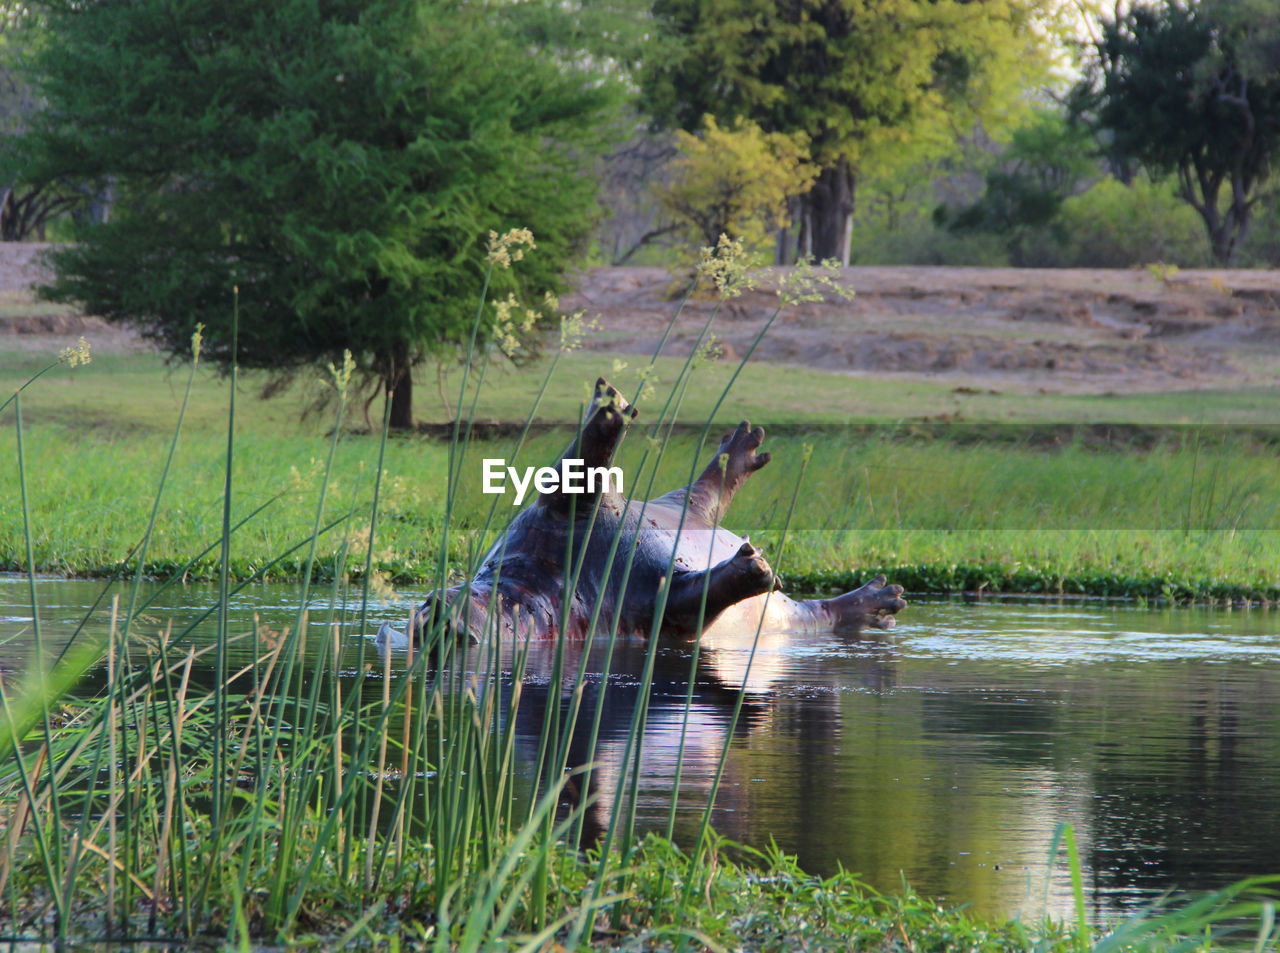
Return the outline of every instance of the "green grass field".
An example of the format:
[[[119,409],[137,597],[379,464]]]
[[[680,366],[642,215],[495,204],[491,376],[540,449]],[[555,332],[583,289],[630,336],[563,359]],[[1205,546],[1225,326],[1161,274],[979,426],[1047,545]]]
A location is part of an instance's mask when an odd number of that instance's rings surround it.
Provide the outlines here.
[[[989,413],[968,407],[949,423],[886,413],[893,396],[921,385],[824,373],[748,367],[717,414],[710,441],[742,416],[766,426],[775,460],[740,493],[725,525],[762,545],[793,586],[808,590],[848,586],[879,570],[917,591],[972,589],[1125,595],[1179,599],[1280,598],[1280,461],[1264,425],[1266,394],[1198,394],[1200,413],[1186,395],[1035,400],[983,394]],[[24,451],[37,571],[70,574],[114,572],[143,535],[186,383],[186,368],[169,368],[154,354],[103,353],[82,369],[56,368],[23,395]],[[266,506],[233,540],[233,566],[245,577],[309,534],[332,413],[302,414],[323,386],[304,382],[271,401],[259,397],[263,379],[246,373],[238,393],[232,495],[234,520]],[[147,565],[156,574],[179,567],[217,541],[220,530],[229,383],[204,369],[198,371]],[[376,548],[380,569],[401,583],[429,578],[440,540],[448,443],[420,435],[389,441]],[[649,428],[676,368],[659,362],[657,399],[645,406],[620,455],[633,491],[641,499],[683,484],[710,456],[697,438],[728,377],[725,365],[700,368],[682,398],[679,428],[656,463]],[[537,429],[514,458],[515,435],[474,442],[468,447],[459,506],[450,530],[451,565],[463,566],[492,505],[496,527],[513,511],[509,500],[480,493],[482,457],[532,465],[551,461],[566,444],[569,430]],[[366,531],[378,445],[357,406],[345,419],[356,430],[341,439],[326,499],[325,521],[358,515],[322,539],[322,570],[348,540]],[[479,396],[477,418],[520,422],[531,406],[546,366],[489,372]],[[550,423],[574,421],[595,372],[591,354],[562,359],[535,418]],[[0,387],[9,392],[43,364],[37,352],[10,351],[0,355]],[[25,569],[25,543],[20,518],[0,525],[0,567]],[[1096,418],[1070,412],[1069,401],[1130,410],[1104,419],[1117,426],[1075,429],[1060,422]],[[0,454],[16,459],[13,405],[0,416]],[[438,408],[433,379],[417,386],[421,417]],[[276,579],[300,573],[302,557],[287,558],[265,572]],[[834,408],[865,397],[866,414],[841,417]],[[0,474],[2,493],[17,502],[16,470]],[[210,554],[188,570],[194,578],[212,573],[217,554]],[[957,395],[916,392],[926,411]],[[782,526],[796,484],[801,488],[787,539]],[[804,446],[815,447],[805,470]],[[626,390],[630,368],[617,378]]]
[[[1107,424],[1152,427],[1273,427],[1280,386],[1228,390],[1193,390],[1101,396],[1004,392],[961,393],[943,377],[853,375],[774,364],[748,364],[714,417],[717,425],[730,425],[745,417],[768,427],[871,425],[882,426],[906,423],[1057,425]],[[55,370],[42,382],[25,409],[28,422],[53,422],[115,434],[139,430],[169,433],[185,386],[186,370],[153,353],[101,352],[85,368]],[[241,426],[265,433],[321,433],[332,424],[328,414],[303,415],[326,388],[317,377],[303,377],[282,395],[265,400],[260,395],[268,379],[260,373],[241,372]],[[575,421],[596,377],[605,375],[627,395],[635,394],[643,362],[632,358],[621,372],[613,373],[611,356],[578,351],[560,359],[535,417],[548,423]],[[477,420],[523,421],[544,379],[549,361],[522,368],[496,364],[488,369],[477,405]],[[198,371],[186,432],[221,431],[225,420],[228,384],[209,368]],[[721,362],[701,367],[682,401],[681,420],[702,423],[710,414],[737,365]],[[48,350],[0,350],[0,392],[8,394],[57,354]],[[440,401],[434,370],[426,366],[417,374],[415,415],[423,423],[439,423],[453,418]],[[661,357],[655,365],[655,389],[661,401],[683,362]],[[444,378],[449,412],[457,402],[458,374],[455,370]],[[366,426],[358,405],[348,419],[353,427]],[[370,407],[373,426],[380,422],[381,400]]]

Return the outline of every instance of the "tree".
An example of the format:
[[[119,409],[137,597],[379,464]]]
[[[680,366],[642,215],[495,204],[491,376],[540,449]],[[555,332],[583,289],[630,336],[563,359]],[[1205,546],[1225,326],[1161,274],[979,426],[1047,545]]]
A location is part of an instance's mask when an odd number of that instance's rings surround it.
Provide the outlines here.
[[[1076,99],[1095,105],[1098,125],[1111,137],[1112,152],[1143,165],[1153,177],[1175,175],[1181,197],[1193,207],[1204,222],[1216,262],[1229,265],[1247,234],[1252,212],[1262,193],[1280,144],[1280,16],[1272,3],[1255,0],[1163,0],[1135,7],[1103,25],[1091,73],[1085,81],[1091,94]]]
[[[654,46],[640,74],[643,103],[659,123],[694,130],[707,112],[724,122],[740,116],[757,122],[767,132],[806,133],[819,174],[803,201],[802,252],[848,262],[850,230],[860,167],[877,152],[946,130],[953,136],[983,117],[992,118],[1008,107],[1026,85],[1027,69],[1040,69],[1041,32],[1035,28],[1037,0],[724,0],[654,0]]]
[[[24,240],[34,235],[42,238],[46,224],[57,215],[78,207],[85,201],[88,190],[73,183],[61,181],[32,184],[26,181],[22,165],[10,147],[10,142],[25,131],[29,119],[39,108],[38,97],[23,73],[22,64],[46,34],[44,23],[37,13],[20,4],[0,2],[0,241],[13,242]]]
[[[956,210],[941,206],[935,210],[934,222],[957,232],[989,232],[1005,237],[1014,265],[1026,264],[1023,244],[1046,229],[1056,231],[1056,219],[1064,201],[1079,191],[1083,182],[1097,172],[1089,130],[1074,117],[1038,109],[1025,123],[1014,130],[1009,143],[985,177],[985,188],[977,201]]]
[[[80,227],[76,243],[52,256],[57,276],[45,293],[113,321],[133,323],[173,355],[183,357],[196,322],[205,324],[203,355],[226,367],[231,362],[281,371],[338,361],[345,348],[389,396],[392,426],[412,424],[411,366],[467,343],[484,279],[487,233],[526,226],[536,230],[537,249],[515,269],[495,274],[492,292],[532,300],[559,286],[563,267],[585,237],[594,184],[582,171],[591,156],[586,144],[594,118],[614,100],[608,82],[550,50],[533,48],[493,7],[456,0],[91,0],[58,0],[48,6],[50,40],[37,56],[36,75],[48,103],[22,141],[40,181],[114,179],[119,197],[110,223]],[[232,334],[232,288],[242,304],[238,336]],[[494,337],[491,319],[481,329],[482,347]]]
[[[680,151],[672,163],[672,182],[659,188],[659,200],[665,210],[703,247],[715,247],[721,235],[744,242],[748,248],[758,248],[766,241],[768,230],[787,225],[787,197],[803,193],[814,181],[814,172],[807,156],[807,142],[803,134],[764,133],[756,123],[739,120],[733,128],[721,128],[709,114],[698,137],[682,131],[676,133]]]

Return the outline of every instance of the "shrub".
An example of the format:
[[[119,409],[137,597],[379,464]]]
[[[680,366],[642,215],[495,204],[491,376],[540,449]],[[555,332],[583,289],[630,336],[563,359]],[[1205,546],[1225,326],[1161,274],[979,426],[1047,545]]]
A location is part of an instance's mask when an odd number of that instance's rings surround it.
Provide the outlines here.
[[[658,203],[698,247],[714,247],[722,234],[742,242],[749,250],[757,251],[769,245],[771,231],[789,226],[788,198],[805,192],[812,184],[817,173],[808,156],[808,137],[803,134],[765,133],[757,123],[739,119],[732,128],[722,127],[708,114],[698,136],[681,131],[676,133],[680,154],[672,161],[673,181],[658,188]]]
[[[1265,268],[1280,268],[1280,194],[1274,193],[1260,200],[1253,213],[1250,230],[1238,255],[1237,263],[1238,267]]]
[[[1070,267],[1130,267],[1158,261],[1185,267],[1202,267],[1210,264],[1210,253],[1202,224],[1194,210],[1177,197],[1170,182],[1152,182],[1145,178],[1137,178],[1128,186],[1108,176],[1085,192],[1064,201],[1057,220],[1063,239],[1062,265]]]
[[[935,226],[926,220],[902,226],[892,230],[871,230],[854,234],[851,255],[851,265],[908,265],[1004,267],[1009,264],[1006,242],[1003,237],[992,233],[970,233],[961,235]]]

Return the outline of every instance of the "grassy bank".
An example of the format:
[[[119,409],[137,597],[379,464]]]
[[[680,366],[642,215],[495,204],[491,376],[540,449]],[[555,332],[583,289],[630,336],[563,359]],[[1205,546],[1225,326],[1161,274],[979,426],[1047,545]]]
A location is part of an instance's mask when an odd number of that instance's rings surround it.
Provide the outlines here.
[[[1099,449],[1083,441],[1048,448],[1035,435],[1004,430],[986,443],[897,429],[862,431],[803,428],[769,438],[774,460],[736,499],[725,525],[764,546],[794,589],[814,591],[850,586],[881,570],[914,592],[983,590],[1201,600],[1279,600],[1280,584],[1280,459],[1265,442],[1220,431],[1193,431],[1146,446]],[[47,422],[30,424],[24,437],[37,572],[101,577],[136,567],[131,557],[147,526],[168,438],[141,430],[122,433]],[[567,431],[530,436],[516,454],[516,437],[472,442],[462,462],[463,477],[448,531],[443,524],[448,444],[418,436],[388,442],[373,567],[400,584],[427,582],[443,535],[448,537],[451,566],[485,543],[480,532],[492,512],[496,527],[512,512],[511,498],[482,494],[481,459],[492,456],[527,465],[547,463],[567,443]],[[328,443],[323,435],[283,434],[253,420],[238,432],[231,484],[232,520],[247,520],[232,542],[230,567],[233,577],[298,578],[307,552],[292,549],[309,535]],[[179,441],[149,550],[146,573],[208,580],[218,569],[226,438],[196,428]],[[348,436],[338,443],[327,487],[322,526],[369,508],[378,449],[375,437]],[[680,486],[711,453],[686,434],[672,437],[657,469],[637,467],[647,445],[642,429],[623,448],[629,490],[641,497]],[[342,547],[368,531],[358,518],[321,536],[317,556],[321,577],[331,577]],[[0,524],[0,569],[26,569],[26,542],[18,519]],[[814,446],[784,549],[781,529],[806,446]],[[0,432],[0,455],[17,458],[12,425]],[[6,497],[17,498],[15,476],[10,469],[0,479]]]
[[[938,379],[894,379],[749,365],[718,412],[712,438],[744,416],[767,427],[774,461],[739,494],[725,525],[765,546],[793,588],[816,591],[845,587],[881,570],[915,592],[969,590],[1078,593],[1205,601],[1280,600],[1280,462],[1272,424],[1274,393],[1265,389],[1097,397],[1032,394],[956,394]],[[107,350],[81,368],[56,367],[23,404],[35,570],[55,574],[108,576],[126,568],[150,518],[151,500],[186,386],[186,370],[170,368],[151,352]],[[494,499],[480,494],[482,457],[534,465],[553,459],[569,438],[554,427],[577,419],[590,382],[603,371],[634,395],[637,366],[612,372],[597,353],[562,354],[532,415],[540,424],[515,453],[522,415],[531,409],[548,363],[522,372],[491,366],[477,400],[477,419],[515,422],[495,437],[470,444],[448,532],[442,526],[448,443],[418,436],[389,442],[373,565],[391,581],[421,584],[429,578],[442,536],[448,536],[450,564],[457,568],[477,546]],[[230,570],[234,577],[297,578],[307,555],[294,547],[309,534],[332,415],[303,411],[332,389],[302,381],[279,398],[260,399],[264,378],[246,373],[238,390],[230,511],[234,522],[249,518],[231,545]],[[196,373],[145,571],[207,580],[216,571],[221,520],[229,382],[201,368]],[[718,363],[699,367],[682,394],[678,429],[655,470],[639,470],[662,399],[645,404],[621,459],[638,498],[682,485],[711,454],[694,439],[733,368]],[[378,438],[353,431],[336,448],[322,526],[368,507]],[[17,348],[0,353],[0,392],[10,392],[52,355]],[[321,536],[317,556],[320,575],[331,575],[344,544],[364,531],[355,521]],[[26,569],[26,546],[18,520],[0,523],[0,570]],[[447,418],[429,371],[417,383],[419,414],[427,422]],[[805,444],[814,447],[783,554],[779,529],[800,472]],[[12,405],[0,417],[0,456],[16,457]],[[657,361],[658,394],[680,378],[680,361]],[[361,401],[351,400],[345,418],[348,427],[366,427]],[[17,499],[16,473],[0,471],[0,494]],[[450,413],[458,402],[456,371],[444,383]],[[492,513],[497,526],[512,511],[507,498]]]
[[[944,375],[848,374],[803,367],[760,363],[744,367],[729,399],[716,413],[717,424],[732,425],[743,417],[769,425],[807,426],[884,425],[915,421],[965,425],[977,423],[1137,425],[1143,427],[1273,427],[1280,387],[1255,384],[1242,388],[1095,394],[1063,394],[961,387]],[[185,369],[169,366],[160,355],[147,351],[99,350],[89,366],[52,375],[26,412],[32,423],[58,423],[110,433],[146,431],[168,433],[185,385]],[[615,371],[613,354],[576,351],[563,355],[553,372],[535,417],[546,423],[575,420],[594,380],[603,373],[628,396],[635,394],[645,360],[628,354],[624,369]],[[241,374],[242,425],[273,434],[315,433],[327,427],[327,412],[303,420],[304,412],[327,393],[323,382],[304,376],[282,394],[266,400],[260,396],[269,379],[256,371]],[[528,368],[490,367],[476,405],[476,420],[522,421],[541,387],[547,362]],[[433,367],[425,366],[415,376],[415,414],[427,426],[454,419],[461,373],[455,366],[444,376],[444,403]],[[187,433],[218,431],[224,419],[228,383],[210,370],[200,370],[194,384]],[[703,366],[684,398],[681,418],[700,423],[708,417],[737,365],[723,361]],[[53,354],[25,348],[0,351],[0,392],[9,393]],[[661,394],[679,377],[682,359],[660,357],[650,378]],[[371,407],[367,426],[361,401],[349,410],[349,424],[377,429],[381,408],[377,401]]]

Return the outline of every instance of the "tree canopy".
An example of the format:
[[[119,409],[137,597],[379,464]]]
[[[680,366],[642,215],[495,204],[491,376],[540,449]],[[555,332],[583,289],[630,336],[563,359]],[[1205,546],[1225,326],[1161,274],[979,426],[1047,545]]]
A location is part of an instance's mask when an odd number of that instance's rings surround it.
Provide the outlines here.
[[[1085,124],[1056,112],[1037,110],[1013,132],[1009,144],[986,173],[983,193],[975,202],[954,210],[939,205],[934,212],[935,222],[957,232],[989,232],[1005,237],[1013,263],[1023,265],[1022,242],[1045,228],[1060,230],[1056,219],[1065,200],[1080,191],[1083,184],[1096,174],[1095,149]]]
[[[1132,7],[1127,13],[1105,23],[1088,83],[1099,125],[1111,135],[1111,151],[1119,158],[1138,162],[1154,176],[1175,175],[1181,197],[1195,208],[1205,224],[1216,261],[1229,264],[1247,233],[1252,213],[1280,146],[1280,16],[1273,3],[1256,0],[1161,0]]]
[[[745,243],[749,249],[757,250],[768,241],[767,230],[787,224],[787,198],[806,190],[813,182],[813,172],[807,160],[807,142],[803,134],[763,133],[757,124],[741,120],[732,128],[723,128],[709,115],[699,136],[680,131],[676,134],[680,152],[672,162],[672,181],[658,188],[659,203],[699,247],[715,247],[722,235]]]
[[[411,423],[410,366],[466,342],[481,294],[488,232],[535,227],[537,248],[517,269],[496,274],[494,291],[533,300],[558,287],[565,263],[585,238],[594,188],[591,176],[582,174],[593,120],[614,96],[597,74],[533,43],[491,7],[452,0],[226,0],[215,5],[192,0],[60,0],[48,6],[49,40],[38,52],[35,75],[47,103],[22,140],[29,181],[112,180],[119,196],[110,223],[85,226],[53,259],[57,276],[45,292],[114,321],[133,323],[174,355],[185,356],[195,324],[204,323],[205,358],[285,371],[333,361],[349,348],[361,369],[393,393],[392,425]],[[240,332],[232,355],[232,292],[239,286]]]
[[[708,112],[724,123],[746,117],[768,132],[806,133],[819,174],[805,199],[802,251],[848,261],[849,230],[859,169],[872,153],[946,130],[951,139],[980,118],[996,116],[1017,98],[1030,72],[1042,70],[1037,0],[810,0],[783,3],[778,0],[654,0],[656,38],[641,71],[642,102],[658,122],[694,131]]]

